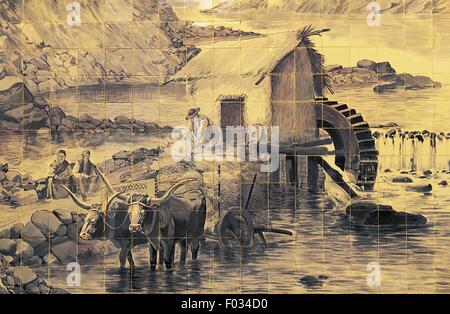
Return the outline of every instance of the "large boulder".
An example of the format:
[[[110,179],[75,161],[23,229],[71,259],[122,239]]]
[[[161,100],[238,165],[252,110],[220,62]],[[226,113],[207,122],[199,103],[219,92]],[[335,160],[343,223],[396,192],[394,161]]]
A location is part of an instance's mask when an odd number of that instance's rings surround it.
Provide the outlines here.
[[[13,256],[15,255],[17,244],[16,246],[16,241],[12,239],[2,238],[0,238],[0,254],[9,255],[9,256]]]
[[[74,223],[67,226],[67,237],[72,241],[77,242],[78,240],[78,236],[82,226],[82,224],[80,224]]]
[[[415,76],[405,81],[405,88],[408,89],[419,89],[430,88],[435,87],[435,82],[430,78],[426,76]]]
[[[91,116],[87,114],[83,114],[85,115],[80,116],[79,121],[81,123],[91,124],[94,128],[100,126],[102,123],[102,121]]]
[[[115,122],[119,124],[120,125],[131,125],[132,123],[132,122],[128,117],[121,115],[122,116],[118,116],[115,118]]]
[[[25,191],[26,190],[21,190],[11,195],[11,199],[10,200],[14,203],[20,205],[26,205],[34,203],[38,201],[38,195],[36,191],[35,190],[31,190]]]
[[[22,230],[21,240],[22,239],[30,244],[35,248],[46,243],[47,239],[44,235],[32,222],[28,222],[24,227]]]
[[[324,67],[324,72],[330,72],[339,71],[344,67],[341,65],[336,64],[334,65],[328,65]]]
[[[37,276],[29,267],[25,266],[17,266],[15,267],[14,268],[14,276],[20,285],[24,285],[28,284],[33,281],[37,278]]]
[[[42,234],[46,235],[49,237],[53,237],[60,227],[61,227],[62,223],[52,212],[45,210],[36,211],[33,215],[32,214],[31,221],[42,233]]]
[[[60,107],[56,106],[55,106],[51,108],[50,113],[50,122],[52,126],[57,126],[61,125],[61,122],[66,116],[64,112]]]
[[[392,180],[392,182],[397,183],[412,183],[413,181],[412,179],[406,176],[397,176],[399,177],[394,177]]]
[[[73,220],[72,216],[71,211],[64,209],[55,209],[54,211],[53,209],[53,214],[64,224],[68,225],[73,223]]]
[[[406,186],[406,190],[409,191],[413,192],[426,193],[431,192],[433,188],[431,184],[413,184],[415,185],[410,185]]]
[[[403,212],[398,212],[384,211],[376,212],[376,211],[369,214],[364,223],[365,225],[380,226],[409,226],[407,227],[416,226],[421,226],[426,225],[427,219],[422,215]]]
[[[395,69],[391,67],[390,63],[388,62],[381,62],[376,64],[376,70],[378,74],[391,73],[396,73]]]
[[[10,233],[10,238],[13,239],[19,239],[21,236],[22,231],[24,227],[25,226],[21,223],[16,223],[9,229]]]
[[[17,239],[17,245],[15,255],[20,261],[26,261],[30,259],[34,256],[34,250],[32,246],[28,243],[24,241],[19,239],[18,241]]]
[[[22,80],[22,79],[16,76],[7,76],[0,80],[0,103],[2,104],[0,107],[0,115],[7,111],[12,109],[19,108],[24,104],[33,102],[34,97],[25,85]]]
[[[0,230],[0,239],[5,238],[9,239],[10,237],[10,230],[8,229],[3,229],[5,230]]]
[[[364,59],[357,62],[357,67],[359,68],[368,69],[366,70],[376,71],[377,69],[377,63],[371,60]]]
[[[76,260],[77,254],[77,250],[76,243],[75,243],[68,238],[64,238],[64,242],[57,244],[52,244],[51,248],[51,252],[57,257],[60,262],[65,263],[71,262]]]

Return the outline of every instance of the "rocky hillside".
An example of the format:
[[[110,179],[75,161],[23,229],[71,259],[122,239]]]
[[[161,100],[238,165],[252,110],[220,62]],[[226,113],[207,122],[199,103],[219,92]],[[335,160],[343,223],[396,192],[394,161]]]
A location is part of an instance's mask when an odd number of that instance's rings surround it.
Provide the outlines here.
[[[65,23],[68,13],[65,0],[31,1],[25,0],[22,13],[20,0],[0,0],[0,78],[9,75],[20,75],[30,91],[34,94],[75,86],[102,83],[134,83],[145,82],[150,77],[163,77],[170,76],[181,70],[189,60],[199,53],[200,49],[191,44],[186,43],[186,38],[221,37],[233,37],[255,34],[217,27],[209,28],[197,26],[188,21],[180,20],[170,5],[163,0],[144,0],[140,1],[120,0],[110,3],[99,0],[81,2],[81,26],[72,28]],[[25,21],[30,23],[20,24]]]
[[[367,5],[369,1],[365,2],[342,0],[327,1],[305,0],[277,0],[273,1],[255,0],[226,0],[209,10],[203,12],[216,13],[225,13],[250,10],[258,10],[269,8],[272,10],[280,10],[289,12],[306,13],[320,13],[331,14],[354,13],[362,13],[367,14]],[[423,0],[409,0],[403,1],[379,0],[377,1],[381,6],[384,13],[423,13],[440,12],[446,9],[448,5],[448,0],[439,0],[435,1]]]

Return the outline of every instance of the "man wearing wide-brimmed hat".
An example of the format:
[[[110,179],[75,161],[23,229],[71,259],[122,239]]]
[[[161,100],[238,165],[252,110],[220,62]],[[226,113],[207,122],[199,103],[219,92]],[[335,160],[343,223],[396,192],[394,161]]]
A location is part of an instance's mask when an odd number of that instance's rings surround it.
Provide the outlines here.
[[[200,114],[199,115],[200,109],[200,108],[196,107],[198,108],[190,108],[186,117],[186,120],[189,120],[190,124],[190,129],[193,133],[194,135],[194,139],[198,144],[203,145],[209,140],[204,136],[204,135],[207,128],[212,125],[211,121],[210,120],[206,115]]]

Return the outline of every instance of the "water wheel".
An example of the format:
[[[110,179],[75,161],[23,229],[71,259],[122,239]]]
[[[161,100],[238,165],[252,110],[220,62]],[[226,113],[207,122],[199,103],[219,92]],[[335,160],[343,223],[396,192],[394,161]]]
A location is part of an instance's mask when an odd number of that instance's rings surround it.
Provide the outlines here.
[[[229,209],[222,213],[220,218],[216,227],[217,237],[219,242],[222,246],[229,247],[237,245],[238,246],[249,246],[251,243],[253,238],[254,232],[253,218],[251,214],[237,206]]]
[[[377,175],[378,161],[378,152],[376,149],[375,142],[368,124],[360,113],[344,104],[343,104],[323,98],[316,100],[316,112],[318,117],[317,126],[329,134],[335,147],[335,163],[341,170],[351,172],[356,179],[356,184],[364,190],[373,190]]]

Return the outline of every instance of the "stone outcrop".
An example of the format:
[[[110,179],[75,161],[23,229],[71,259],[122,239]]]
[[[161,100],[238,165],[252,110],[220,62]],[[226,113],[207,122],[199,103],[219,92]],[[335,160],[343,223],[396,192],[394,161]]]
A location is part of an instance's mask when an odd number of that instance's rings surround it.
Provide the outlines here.
[[[422,226],[427,224],[427,220],[423,215],[404,212],[399,212],[393,209],[392,206],[374,203],[367,201],[360,201],[362,202],[351,203],[346,209],[346,215],[355,225],[372,226],[382,226],[401,227]]]
[[[373,90],[378,93],[382,93],[399,89],[420,89],[440,87],[442,85],[438,82],[434,82],[431,78],[424,76],[414,76],[407,73],[397,74],[396,71],[389,62],[375,62],[371,60],[364,59],[357,62],[357,67],[344,67],[341,65],[328,65],[324,67],[324,72],[328,74],[331,78],[334,86],[338,87],[343,86],[359,87],[362,86],[373,87]]]
[[[11,266],[10,256],[6,256],[0,253],[0,294],[63,294],[68,293],[66,290],[54,287],[47,284],[43,277],[33,271],[33,270],[26,266]]]
[[[24,225],[14,225],[7,230],[0,231],[0,253],[6,257],[10,265],[15,265],[36,266],[44,264],[61,263],[66,264],[89,256],[101,254],[108,254],[116,252],[117,250],[110,241],[95,240],[83,241],[77,237],[81,229],[85,215],[80,213],[70,211],[63,209],[57,209],[52,212],[45,210],[36,211],[31,217],[30,221]],[[19,228],[21,232],[17,234]]]

